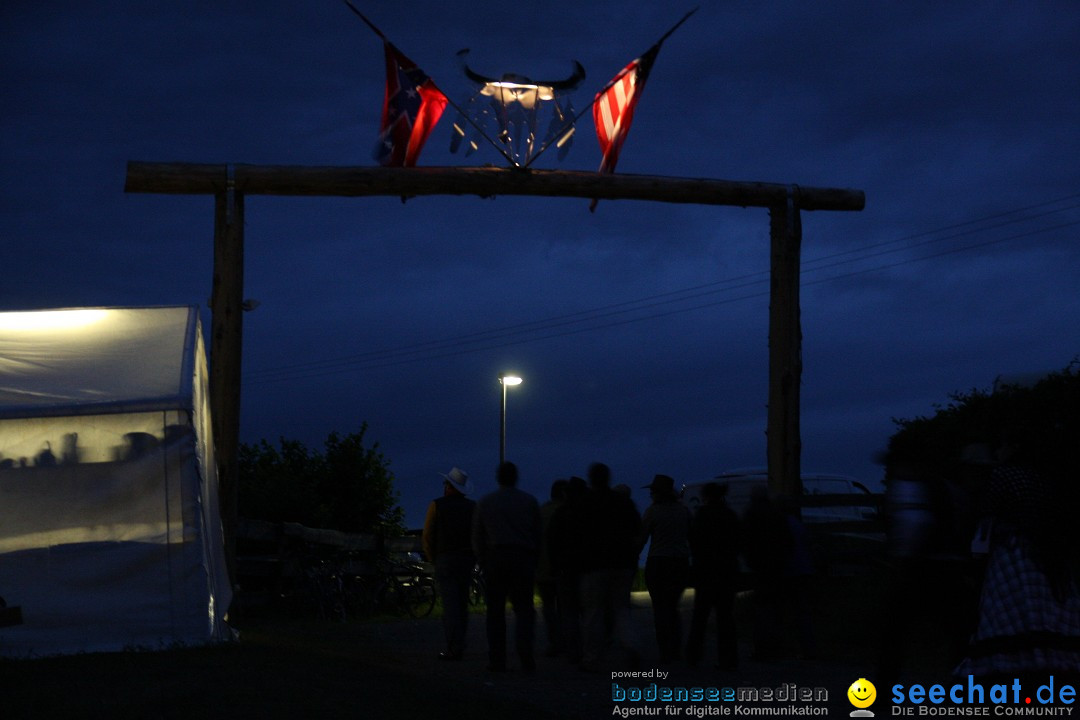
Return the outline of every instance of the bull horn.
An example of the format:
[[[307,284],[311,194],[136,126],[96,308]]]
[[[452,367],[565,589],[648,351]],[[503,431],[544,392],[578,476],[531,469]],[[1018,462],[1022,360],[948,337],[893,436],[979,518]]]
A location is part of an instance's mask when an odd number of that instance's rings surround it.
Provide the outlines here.
[[[574,63],[574,71],[571,76],[566,79],[561,81],[545,82],[540,82],[536,84],[549,86],[556,90],[572,90],[576,88],[586,76],[585,70],[581,63],[575,60]]]
[[[496,80],[483,76],[470,69],[464,60],[471,50],[466,48],[457,51],[456,56],[464,71],[467,77],[471,80],[482,85],[486,85]]]

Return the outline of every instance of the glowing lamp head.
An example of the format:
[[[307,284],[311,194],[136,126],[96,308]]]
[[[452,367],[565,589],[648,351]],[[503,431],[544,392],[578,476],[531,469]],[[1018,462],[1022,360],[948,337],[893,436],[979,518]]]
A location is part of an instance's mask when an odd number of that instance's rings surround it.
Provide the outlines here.
[[[504,375],[499,378],[501,383],[506,386],[516,386],[522,384],[522,378],[517,376],[511,375]]]

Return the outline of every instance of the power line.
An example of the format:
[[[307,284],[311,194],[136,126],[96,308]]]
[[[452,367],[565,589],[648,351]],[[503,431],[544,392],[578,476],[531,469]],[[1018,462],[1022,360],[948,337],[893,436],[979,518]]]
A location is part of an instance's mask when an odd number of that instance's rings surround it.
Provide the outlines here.
[[[498,342],[492,346],[491,341],[568,325],[601,319],[630,312],[650,309],[662,305],[685,301],[720,292],[733,290],[760,284],[767,280],[767,272],[760,272],[691,288],[670,292],[557,317],[459,336],[380,351],[374,351],[357,356],[320,361],[262,371],[263,374],[285,375],[275,379],[290,379],[294,377],[305,377],[315,371],[330,371],[339,372],[343,369],[350,369],[359,364],[371,367],[384,367],[417,359],[409,356],[421,355],[423,359],[434,359],[467,352],[475,352],[540,339],[547,339],[565,334],[595,330],[641,320],[674,314],[760,296],[756,294],[676,310],[602,325],[591,325],[582,329],[513,342]],[[806,285],[894,267],[923,259],[915,258],[910,260],[869,268],[855,272],[814,281],[804,281]],[[938,257],[956,252],[1027,236],[1032,233],[1018,235],[934,254],[926,257]],[[684,294],[690,291],[731,283],[740,280],[750,280],[741,284],[690,295]],[[806,272],[821,270],[872,257],[888,254],[884,252],[843,262],[837,262],[823,267],[806,269]],[[450,353],[444,353],[432,356],[430,352],[456,348],[471,344],[475,347]],[[971,232],[946,236],[937,240],[953,239]],[[950,226],[959,227],[984,220],[986,218]],[[650,302],[658,299],[681,294],[681,297]],[[896,241],[880,243],[876,247],[892,244]],[[1001,213],[991,217],[1001,217],[1011,213]],[[1068,223],[1051,229],[1057,229],[1073,224]],[[295,375],[290,372],[295,370],[305,371]],[[837,257],[851,252],[836,254],[828,257]],[[615,310],[615,308],[634,306],[623,310]],[[912,237],[920,237],[927,233],[921,233]],[[995,227],[1010,223],[998,223]],[[328,373],[318,372],[317,376]],[[261,382],[261,378],[252,382]]]
[[[951,224],[932,230],[924,231],[889,241],[885,241],[851,250],[805,261],[809,263],[822,261],[849,254],[896,244],[923,237],[934,235],[938,233],[970,226],[1038,209],[1055,205],[1080,198],[1080,193],[1068,195],[1055,199],[985,216],[972,220]],[[1039,217],[1080,207],[1080,203],[1007,222],[1002,224],[1009,224]],[[939,239],[948,239],[975,232],[1001,226],[993,225],[986,228],[976,228],[966,232],[948,236]]]
[[[331,367],[420,354],[449,345],[483,341],[490,338],[524,334],[667,304],[681,302],[712,294],[745,288],[768,281],[768,270],[757,272],[713,282],[548,318],[392,348],[371,351],[337,358],[294,364],[256,372],[256,374]],[[1017,209],[900,238],[804,261],[802,265],[802,273],[814,272],[893,253],[932,243],[945,241],[1079,207],[1080,204],[1001,222],[985,227],[972,229],[876,253],[867,253],[868,250],[885,247],[946,230],[964,227],[1077,198],[1079,194]],[[817,263],[850,255],[860,255],[854,258],[813,267]]]
[[[752,287],[768,282],[768,271],[761,271],[719,281],[543,319],[440,339],[342,357],[277,367],[249,373],[247,382],[251,384],[332,375],[364,368],[376,369],[425,360],[433,360],[616,327],[623,325],[766,296],[768,292],[755,292],[735,297],[615,320],[610,319],[674,304],[681,304],[708,296]],[[806,275],[895,253],[1037,219],[1076,208],[1078,204],[1005,220],[1010,216],[1051,206],[1080,197],[1077,194],[879,243],[805,261],[802,272]],[[1077,225],[1080,220],[950,249],[927,255],[802,282],[805,287],[967,251]],[[968,227],[962,231],[869,254],[865,251],[892,246],[945,231]],[[820,263],[854,255],[858,256],[825,264]],[[990,220],[1000,220],[992,225],[982,225]]]
[[[327,368],[272,378],[255,380],[250,384],[260,384],[264,382],[321,377],[355,371],[362,368],[371,370],[397,366],[410,362],[431,361],[522,344],[537,342],[583,333],[596,331],[669,316],[769,296],[769,291],[761,291],[707,303],[636,317],[516,340],[501,341],[497,338],[486,344],[455,349],[451,345],[434,354],[425,354],[420,357],[405,359],[382,358],[359,366],[355,363],[334,369]],[[1049,231],[1080,225],[1080,220],[1051,227],[1034,230],[965,247],[946,250],[929,255],[805,282],[804,286],[815,285],[931,259],[1030,236]]]

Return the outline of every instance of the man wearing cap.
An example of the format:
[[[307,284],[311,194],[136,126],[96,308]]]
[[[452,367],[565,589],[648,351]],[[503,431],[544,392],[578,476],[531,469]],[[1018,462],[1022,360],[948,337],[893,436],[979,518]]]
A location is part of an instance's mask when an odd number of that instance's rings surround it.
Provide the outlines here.
[[[471,532],[476,503],[466,497],[473,490],[467,473],[455,467],[443,475],[443,496],[434,500],[428,507],[422,537],[423,550],[435,567],[435,576],[443,602],[443,625],[447,650],[439,654],[439,660],[455,661],[461,659],[464,649],[468,618],[468,592],[474,566],[476,561],[472,548]]]

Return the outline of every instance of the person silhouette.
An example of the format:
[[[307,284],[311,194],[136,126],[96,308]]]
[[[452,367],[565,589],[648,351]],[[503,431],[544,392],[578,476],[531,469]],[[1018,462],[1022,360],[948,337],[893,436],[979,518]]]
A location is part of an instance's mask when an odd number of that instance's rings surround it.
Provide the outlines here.
[[[465,647],[468,622],[468,592],[475,560],[472,544],[472,526],[476,503],[466,496],[474,490],[466,472],[455,467],[443,476],[443,496],[432,501],[427,510],[422,537],[422,543],[425,554],[435,567],[435,577],[443,604],[443,626],[446,650],[438,655],[440,660],[451,661],[461,660]]]
[[[484,573],[486,584],[486,624],[489,653],[489,671],[500,672],[507,670],[505,605],[509,599],[515,616],[515,645],[522,670],[535,671],[534,641],[535,611],[533,598],[535,574],[542,535],[542,521],[538,501],[534,496],[518,488],[518,469],[512,462],[502,462],[496,470],[498,489],[480,499],[474,517],[472,538],[474,551]]]
[[[738,664],[737,638],[734,610],[738,571],[739,523],[737,515],[726,503],[727,486],[710,482],[702,490],[702,504],[693,519],[690,536],[692,567],[692,579],[695,591],[691,625],[686,646],[686,659],[692,666],[697,665],[703,655],[704,641],[709,615],[716,611],[717,664],[723,670],[735,670]]]
[[[690,559],[690,531],[692,518],[689,508],[680,502],[674,488],[674,480],[670,476],[657,474],[647,487],[653,502],[643,513],[640,546],[650,543],[645,568],[645,578],[653,608],[655,632],[661,662],[666,663],[681,659],[681,624],[679,603],[689,580]]]

